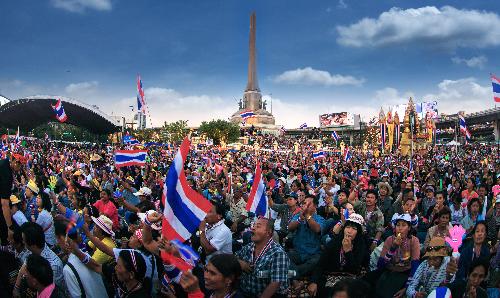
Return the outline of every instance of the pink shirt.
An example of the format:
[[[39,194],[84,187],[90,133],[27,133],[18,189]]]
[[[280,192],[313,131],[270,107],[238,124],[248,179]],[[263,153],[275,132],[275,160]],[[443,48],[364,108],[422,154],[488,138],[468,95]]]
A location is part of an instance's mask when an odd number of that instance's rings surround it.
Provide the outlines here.
[[[99,213],[103,214],[107,217],[112,220],[113,224],[113,229],[119,229],[118,212],[116,206],[110,201],[109,200],[106,204],[101,200],[99,200],[93,205],[98,209]]]

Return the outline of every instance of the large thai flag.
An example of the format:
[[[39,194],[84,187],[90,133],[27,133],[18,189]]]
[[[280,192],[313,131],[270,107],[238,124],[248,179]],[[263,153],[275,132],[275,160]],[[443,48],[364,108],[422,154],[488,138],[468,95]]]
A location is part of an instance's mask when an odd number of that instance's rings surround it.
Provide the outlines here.
[[[268,217],[269,215],[268,201],[265,190],[266,190],[261,171],[260,162],[257,162],[256,169],[256,173],[247,203],[246,208],[247,211],[252,212],[257,216],[263,216]]]
[[[247,121],[246,120],[255,116],[255,113],[252,111],[244,111],[240,113],[240,115],[243,121]]]
[[[184,170],[184,163],[188,154],[190,145],[189,139],[185,138],[180,147],[168,172],[165,182],[162,199],[164,206],[164,214],[162,226],[162,232],[163,236],[170,240],[176,239],[183,242],[189,239],[192,233],[196,231],[200,223],[205,217],[212,207],[211,203],[188,185]]]
[[[115,151],[115,165],[117,168],[127,166],[144,166],[146,163],[147,150],[119,150]]]
[[[336,131],[333,131],[331,134],[332,137],[336,143],[338,142],[339,138],[338,133],[337,135]]]
[[[318,159],[322,159],[326,158],[325,152],[323,151],[319,151],[317,152],[313,152],[313,159],[317,160]]]
[[[62,103],[61,99],[58,99],[58,100],[55,106],[52,106],[53,109],[56,115],[57,120],[62,123],[63,123],[67,120],[67,116],[65,113]]]
[[[141,112],[145,113],[145,105],[146,107],[145,100],[145,94],[143,88],[142,81],[140,75],[138,75],[137,78],[137,85],[138,97],[137,95],[138,103],[138,108]]]
[[[471,138],[471,136],[470,132],[467,127],[466,122],[463,116],[461,115],[459,115],[459,121],[460,131],[465,135],[466,141],[466,142],[470,142]]]
[[[491,76],[492,82],[493,91],[494,101],[496,102],[500,102],[500,79],[496,77],[496,76],[492,74]]]

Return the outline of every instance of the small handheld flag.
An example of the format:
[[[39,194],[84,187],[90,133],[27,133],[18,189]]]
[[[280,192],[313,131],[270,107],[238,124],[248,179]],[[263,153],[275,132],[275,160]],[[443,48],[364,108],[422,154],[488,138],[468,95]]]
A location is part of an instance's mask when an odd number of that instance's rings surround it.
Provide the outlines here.
[[[265,190],[265,186],[262,175],[260,164],[260,162],[257,162],[255,176],[246,207],[246,210],[253,213],[257,216],[263,216],[268,217],[269,215],[268,201]]]
[[[61,99],[58,99],[56,105],[52,106],[53,109],[56,115],[57,120],[62,123],[63,123],[67,120],[67,116],[64,110]]]
[[[313,152],[313,159],[317,160],[318,159],[322,159],[326,158],[326,156],[324,152],[325,151],[320,151],[316,152]]]

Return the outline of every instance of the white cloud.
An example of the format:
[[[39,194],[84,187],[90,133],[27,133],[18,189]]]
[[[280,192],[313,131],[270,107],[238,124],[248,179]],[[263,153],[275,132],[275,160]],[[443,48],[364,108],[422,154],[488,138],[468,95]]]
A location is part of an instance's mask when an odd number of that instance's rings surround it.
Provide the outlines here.
[[[475,68],[483,69],[485,64],[488,60],[487,57],[481,55],[481,56],[472,57],[469,59],[462,58],[458,57],[454,57],[452,58],[452,62],[456,64],[464,64],[468,66],[468,67]]]
[[[352,47],[373,47],[406,44],[424,44],[430,46],[444,47],[449,48],[466,47],[481,48],[491,46],[496,46],[500,44],[500,31],[492,29],[500,27],[500,18],[496,13],[476,10],[457,9],[450,6],[445,6],[440,9],[433,6],[428,6],[414,9],[407,9],[393,8],[380,14],[378,18],[365,18],[353,24],[346,26],[337,26],[338,37],[337,42],[342,45]]]
[[[410,97],[415,98],[415,94],[411,91],[407,91],[401,94],[397,89],[390,87],[386,87],[386,88],[375,91],[374,101],[375,106],[383,107],[385,109],[391,106],[406,103]]]
[[[464,110],[466,113],[475,112],[491,108],[492,98],[492,94],[491,85],[483,86],[477,83],[475,78],[463,78],[456,80],[444,80],[438,84],[438,93],[430,93],[423,96],[424,101],[437,100],[439,112],[449,113],[455,113]]]
[[[153,126],[159,126],[163,125],[164,121],[171,122],[179,120],[188,120],[188,126],[195,126],[200,125],[202,121],[209,121],[213,119],[228,119],[237,109],[237,103],[231,100],[227,100],[220,97],[214,97],[207,95],[185,95],[173,89],[157,87],[154,87],[145,89],[145,96],[149,113],[150,113]],[[113,111],[118,114],[131,115],[129,105],[136,105],[136,98],[124,98],[113,104]],[[150,127],[150,119],[148,118],[147,122]]]
[[[51,4],[55,7],[61,9],[71,12],[77,13],[81,13],[88,9],[91,9],[101,11],[109,11],[112,9],[112,5],[111,0],[51,0]]]
[[[348,6],[345,2],[344,0],[339,0],[337,6],[337,8],[342,9],[346,9]]]
[[[97,81],[87,81],[89,82],[72,83],[65,87],[65,91],[71,95],[94,92],[97,88],[99,84]]]
[[[311,85],[337,86],[342,85],[361,85],[366,80],[357,78],[350,76],[345,76],[338,74],[331,74],[327,71],[319,70],[314,69],[310,67],[300,68],[294,70],[290,70],[286,71],[274,78],[274,81],[278,83],[296,84]]]

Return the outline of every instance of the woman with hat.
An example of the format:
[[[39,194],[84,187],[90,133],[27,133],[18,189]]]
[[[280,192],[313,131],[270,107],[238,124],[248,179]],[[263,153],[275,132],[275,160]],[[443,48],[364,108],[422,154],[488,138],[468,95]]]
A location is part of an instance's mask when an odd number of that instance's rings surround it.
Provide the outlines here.
[[[91,217],[93,224],[94,222],[93,236],[97,237],[104,244],[111,249],[115,248],[116,245],[113,239],[115,234],[112,230],[112,221],[104,215],[100,215],[99,217]],[[108,255],[98,248],[96,248],[93,242],[89,241],[88,246],[94,250],[92,257],[96,262],[100,264],[104,264],[113,261],[112,257]],[[85,234],[87,239],[91,240],[91,239],[84,228]]]
[[[408,285],[406,293],[408,297],[423,298],[435,288],[439,286],[444,282],[450,282],[454,279],[454,275],[457,270],[457,266],[456,261],[449,256],[448,249],[446,246],[444,238],[440,237],[433,237],[430,241],[423,258],[425,259],[418,267],[411,281]]]
[[[371,284],[376,292],[378,297],[396,297],[394,298],[404,297],[406,290],[407,282],[411,281],[411,279],[419,264],[420,252],[420,244],[418,238],[412,235],[411,231],[412,227],[412,220],[410,214],[398,214],[394,214],[391,222],[394,228],[394,234],[385,240],[377,265],[378,269],[369,273],[365,276],[365,280]]]
[[[339,234],[334,234],[332,239],[326,246],[321,255],[318,265],[313,272],[311,279],[311,283],[308,287],[309,293],[314,297],[317,293],[319,297],[325,297],[325,285],[326,281],[325,272],[343,272],[353,274],[359,274],[361,269],[362,263],[365,258],[366,246],[363,236],[363,232],[365,228],[364,218],[360,214],[353,213],[347,218],[343,227]]]

